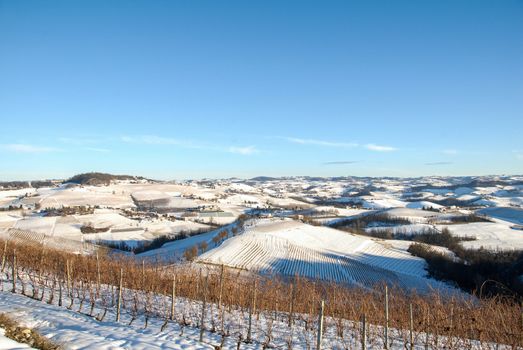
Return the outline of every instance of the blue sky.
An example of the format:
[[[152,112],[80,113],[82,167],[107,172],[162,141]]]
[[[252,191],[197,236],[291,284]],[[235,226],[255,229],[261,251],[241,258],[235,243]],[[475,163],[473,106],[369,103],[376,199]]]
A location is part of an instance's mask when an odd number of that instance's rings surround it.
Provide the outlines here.
[[[0,180],[66,177],[86,170],[136,174],[163,179],[300,175],[329,176],[346,175],[390,176],[506,174],[523,173],[523,1],[440,0],[424,1],[0,1]]]

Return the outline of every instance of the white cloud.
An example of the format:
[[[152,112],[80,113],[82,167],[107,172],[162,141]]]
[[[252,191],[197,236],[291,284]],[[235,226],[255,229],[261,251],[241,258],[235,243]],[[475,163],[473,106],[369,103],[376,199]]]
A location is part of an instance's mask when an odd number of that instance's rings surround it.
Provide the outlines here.
[[[512,152],[515,154],[515,155],[517,159],[522,160],[523,160],[523,151],[518,151],[516,150]]]
[[[352,164],[359,163],[359,161],[330,161],[322,163],[324,165],[347,165]]]
[[[102,141],[97,139],[91,138],[77,138],[65,137],[61,137],[57,139],[59,141],[66,144],[76,145],[80,146],[83,145],[96,144],[101,142]]]
[[[228,151],[231,153],[239,154],[244,155],[249,155],[257,153],[259,153],[259,150],[255,148],[257,147],[252,146],[240,147],[235,147],[231,146],[233,147],[229,147]]]
[[[120,138],[122,142],[129,143],[155,145],[172,145],[190,149],[196,149],[231,153],[245,155],[249,155],[259,153],[259,150],[255,146],[237,147],[235,146],[227,147],[189,140],[181,140],[173,138],[153,135],[142,135],[138,136],[123,136]]]
[[[361,145],[355,142],[341,142],[324,140],[310,139],[306,139],[290,137],[283,138],[289,142],[304,145],[312,145],[328,147],[349,148],[353,148],[362,147],[372,151],[383,152],[389,152],[398,150],[394,147],[372,144]]]
[[[322,146],[329,147],[343,147],[348,148],[357,147],[358,145],[357,143],[349,142],[351,143],[343,142],[337,142],[321,140],[311,139],[303,139],[299,138],[287,137],[286,140],[293,143],[300,144],[305,144]]]
[[[144,135],[140,136],[122,136],[121,139],[123,142],[132,143],[148,144],[169,145],[178,145],[182,143],[182,142],[176,139],[172,138],[162,137],[154,135]]]
[[[1,147],[8,151],[18,153],[41,153],[56,152],[61,151],[60,149],[52,147],[37,146],[29,144],[6,144]]]
[[[459,152],[457,150],[453,149],[446,149],[441,152],[447,155],[455,155]]]
[[[383,152],[387,152],[396,151],[397,149],[397,148],[389,146],[378,145],[374,144],[367,144],[366,143],[365,148],[372,151]]]
[[[214,148],[206,144],[187,140],[182,140],[174,138],[169,137],[165,137],[154,135],[141,135],[137,136],[123,136],[120,138],[122,142],[129,143],[141,144],[152,145],[171,145],[178,146],[186,148],[195,149],[210,149]]]
[[[102,153],[106,153],[110,152],[110,150],[102,148],[85,147],[84,149],[88,151],[90,151]]]
[[[431,162],[425,163],[425,165],[432,166],[446,165],[450,165],[454,163],[453,162],[443,161],[438,161],[434,162]]]

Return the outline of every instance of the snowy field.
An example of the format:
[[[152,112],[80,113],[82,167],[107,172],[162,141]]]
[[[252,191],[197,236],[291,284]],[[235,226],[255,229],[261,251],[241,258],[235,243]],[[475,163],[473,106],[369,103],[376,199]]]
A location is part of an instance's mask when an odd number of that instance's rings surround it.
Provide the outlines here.
[[[0,191],[0,236],[17,242],[31,240],[71,252],[92,253],[93,245],[85,242],[123,242],[132,246],[164,236],[173,236],[199,230],[209,232],[166,243],[162,247],[136,255],[137,259],[152,262],[184,261],[187,250],[198,248],[194,266],[215,271],[217,265],[226,265],[241,277],[257,273],[267,276],[301,276],[368,288],[383,282],[422,292],[434,289],[452,294],[461,292],[450,286],[427,277],[426,262],[408,253],[409,241],[378,239],[321,226],[374,214],[378,217],[388,216],[397,222],[371,223],[362,234],[377,230],[387,230],[399,234],[412,234],[428,230],[448,228],[452,235],[477,239],[460,243],[466,248],[500,250],[523,249],[523,231],[518,228],[523,222],[523,177],[429,177],[412,179],[346,178],[329,179],[294,177],[282,179],[263,178],[246,180],[237,179],[173,182],[141,182],[115,181],[109,185],[91,186],[64,184],[48,188],[34,188]],[[210,331],[220,317],[216,305],[212,305],[204,323],[203,342],[199,342],[199,316],[201,301],[176,298],[179,321],[165,323],[166,297],[157,294],[153,308],[159,312],[151,316],[145,329],[143,315],[133,321],[132,301],[137,292],[124,289],[124,307],[121,323],[116,323],[112,305],[103,322],[75,310],[81,309],[77,297],[71,310],[7,292],[0,292],[0,309],[25,326],[35,328],[45,336],[69,349],[213,349],[223,340],[219,333]],[[273,333],[270,343],[273,348],[287,348],[289,340],[295,349],[315,348],[316,331],[309,326],[318,320],[313,309],[310,315],[297,317],[300,321],[289,329],[285,315],[262,313],[254,322],[252,343],[241,342],[241,349],[263,349],[269,333]],[[335,331],[339,320],[327,319],[323,345],[325,349],[360,349],[360,323],[343,320],[345,332],[343,337]],[[239,337],[245,337],[248,312],[234,309],[228,311],[225,321],[231,331],[224,344],[225,349],[236,349]],[[383,329],[372,326],[367,349],[382,349]],[[405,329],[391,330],[394,350],[406,348]],[[449,218],[476,214],[492,222],[450,223]],[[0,329],[0,349],[29,348],[7,340]],[[432,246],[437,251],[454,259],[454,253],[447,248]],[[423,349],[425,336],[417,333],[415,349]],[[76,213],[61,214],[60,209],[82,206]],[[463,340],[464,348],[479,348],[473,341]],[[103,312],[106,302],[97,304],[95,315]],[[238,219],[242,214],[249,214],[243,227]],[[215,240],[224,229],[227,233],[223,240]],[[49,216],[46,208],[56,208]],[[98,232],[87,233],[86,226]],[[489,348],[504,348],[491,343]],[[182,325],[186,318],[190,325]]]
[[[34,349],[29,346],[28,345],[19,343],[6,337],[5,336],[5,330],[0,328],[0,349],[5,350],[21,350]]]
[[[305,217],[315,224],[329,226],[341,221],[376,213],[406,220],[411,223],[375,225],[366,228],[366,232],[385,230],[395,233],[413,234],[434,228],[448,227],[452,235],[476,237],[475,241],[462,242],[465,247],[473,249],[523,249],[523,230],[517,229],[523,222],[521,203],[523,196],[523,180],[519,177],[486,176],[473,178],[447,177],[430,177],[411,179],[341,177],[336,179],[307,177],[238,179],[173,182],[137,181],[114,181],[108,185],[93,186],[68,184],[36,189],[31,187],[13,190],[0,190],[0,207],[7,210],[0,212],[0,234],[7,236],[15,228],[17,238],[30,237],[40,241],[44,237],[51,238],[68,247],[75,241],[80,252],[84,242],[123,244],[132,248],[162,236],[175,237],[183,233],[206,231],[211,232],[164,244],[161,248],[142,253],[139,258],[171,260],[181,260],[187,250],[202,245],[211,249],[198,258],[201,262],[223,264],[267,274],[302,275],[365,285],[381,279],[392,280],[420,287],[426,280],[425,263],[407,253],[408,243],[391,241],[385,242],[367,237],[357,236],[327,228],[304,225],[300,220]],[[256,213],[267,218],[273,217],[294,218],[295,221],[261,221],[238,237],[228,239],[216,248],[215,238],[221,227],[233,227],[239,216],[245,213]],[[450,217],[475,213],[494,221],[446,225]],[[91,207],[89,213],[46,216],[46,208],[76,207]],[[86,227],[92,227],[96,232],[81,231]]]
[[[199,328],[203,305],[201,301],[177,297],[174,305],[175,321],[166,320],[165,310],[170,308],[170,298],[159,295],[144,295],[128,289],[124,289],[122,295],[124,306],[122,310],[120,321],[116,322],[115,306],[111,306],[105,311],[97,305],[92,311],[93,316],[89,316],[89,299],[82,305],[78,296],[69,304],[69,296],[65,295],[64,306],[57,306],[58,295],[54,295],[54,302],[48,304],[49,291],[43,301],[5,291],[0,292],[0,313],[7,313],[9,317],[22,326],[37,330],[41,334],[66,350],[73,349],[91,350],[136,349],[213,349],[223,343],[223,349],[237,349],[239,340],[242,349],[288,348],[290,343],[296,349],[315,348],[318,325],[318,318],[315,311],[311,314],[294,314],[292,325],[288,325],[288,314],[284,312],[262,311],[251,319],[246,309],[234,307],[224,308],[222,313],[215,304],[207,304],[204,319],[205,330]],[[361,335],[362,323],[330,317],[325,317],[322,348],[327,349],[361,349]],[[446,338],[438,335],[413,332],[414,349],[424,349],[428,343],[430,348],[452,344],[453,349],[465,348],[470,349],[507,349],[507,346],[456,338]],[[390,350],[405,349],[409,344],[408,329],[389,328]],[[369,323],[367,327],[366,345],[368,349],[383,349],[383,328]],[[143,314],[136,315],[130,308],[135,297],[142,303],[147,299],[152,301],[147,323]],[[0,332],[0,344],[5,345],[2,349],[11,349],[26,348],[3,338]],[[103,286],[101,294],[105,299],[110,300],[114,292],[109,286]],[[252,322],[252,341],[246,342],[249,318]],[[219,331],[211,331],[215,327],[225,327],[228,333],[224,338]],[[103,314],[102,321],[95,318]],[[4,279],[2,285],[10,283]]]
[[[517,230],[512,228],[510,223],[499,221],[500,222],[488,223],[484,222],[454,225],[450,225],[446,226],[449,229],[451,234],[460,237],[475,237],[477,240],[462,242],[462,245],[467,248],[477,249],[482,248],[493,250],[523,250],[523,230]],[[439,228],[446,227],[444,226],[438,226]]]
[[[497,207],[492,208],[487,208],[479,210],[478,209],[478,213],[489,216],[493,218],[504,220],[512,223],[519,224],[523,225],[523,208]]]
[[[392,284],[423,290],[429,287],[444,287],[440,283],[426,278],[425,263],[423,259],[417,258],[404,251],[389,248],[367,237],[355,235],[329,228],[306,225],[295,221],[276,219],[266,219],[258,222],[241,235],[228,240],[220,246],[201,255],[197,262],[219,265],[223,264],[235,268],[262,273],[266,275],[277,274],[287,276],[299,275],[315,279],[335,281],[369,287],[380,281],[387,281]]]
[[[57,344],[61,345],[64,350],[71,349],[94,350],[137,349],[149,350],[160,349],[215,349],[211,344],[197,342],[197,333],[194,329],[185,336],[180,336],[178,329],[171,329],[166,332],[157,332],[161,324],[152,324],[150,328],[145,330],[140,327],[131,327],[113,322],[98,322],[93,318],[62,307],[47,304],[18,295],[2,292],[0,296],[0,313],[7,313],[11,318],[27,327],[36,329],[42,334]],[[22,345],[0,336],[0,349],[30,349],[30,347]]]

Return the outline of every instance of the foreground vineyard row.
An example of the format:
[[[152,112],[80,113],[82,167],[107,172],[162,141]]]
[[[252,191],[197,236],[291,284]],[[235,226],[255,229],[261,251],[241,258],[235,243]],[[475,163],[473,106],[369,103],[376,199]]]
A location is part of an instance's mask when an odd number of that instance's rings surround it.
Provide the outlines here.
[[[386,323],[382,288],[371,291],[300,279],[288,283],[276,279],[246,278],[225,269],[196,270],[188,266],[174,266],[146,265],[129,259],[77,255],[51,250],[41,246],[1,242],[2,252],[2,289],[31,297],[46,303],[69,308],[97,318],[100,322],[116,320],[131,327],[147,327],[162,320],[160,331],[168,331],[174,327],[182,333],[198,334],[202,339],[224,347],[261,348],[270,346],[281,348],[308,348],[314,345],[318,327],[317,309],[321,299],[325,301],[325,316],[323,348],[337,348],[356,349],[362,346],[362,332],[360,320],[364,314],[368,325],[365,344],[370,348],[383,348],[385,337],[383,327]],[[523,327],[520,307],[517,303],[501,299],[475,300],[434,294],[428,295],[406,294],[399,289],[391,288],[389,303],[389,344],[391,348],[410,347],[410,328],[413,327],[413,345],[449,349],[478,348],[519,347],[523,346]],[[414,322],[410,324],[410,305]]]

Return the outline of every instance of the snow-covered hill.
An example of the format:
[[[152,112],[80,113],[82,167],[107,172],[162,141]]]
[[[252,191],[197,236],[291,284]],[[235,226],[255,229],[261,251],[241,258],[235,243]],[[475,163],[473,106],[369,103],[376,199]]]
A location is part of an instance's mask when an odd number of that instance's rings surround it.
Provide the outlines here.
[[[287,219],[266,219],[258,222],[241,235],[230,239],[220,246],[201,255],[197,262],[221,265],[267,274],[275,274],[287,276],[301,276],[316,279],[335,281],[369,287],[384,281],[409,288],[424,290],[429,287],[444,287],[440,283],[426,278],[425,263],[423,259],[414,257],[405,251],[389,248],[365,236],[360,236],[325,227],[312,226]]]

